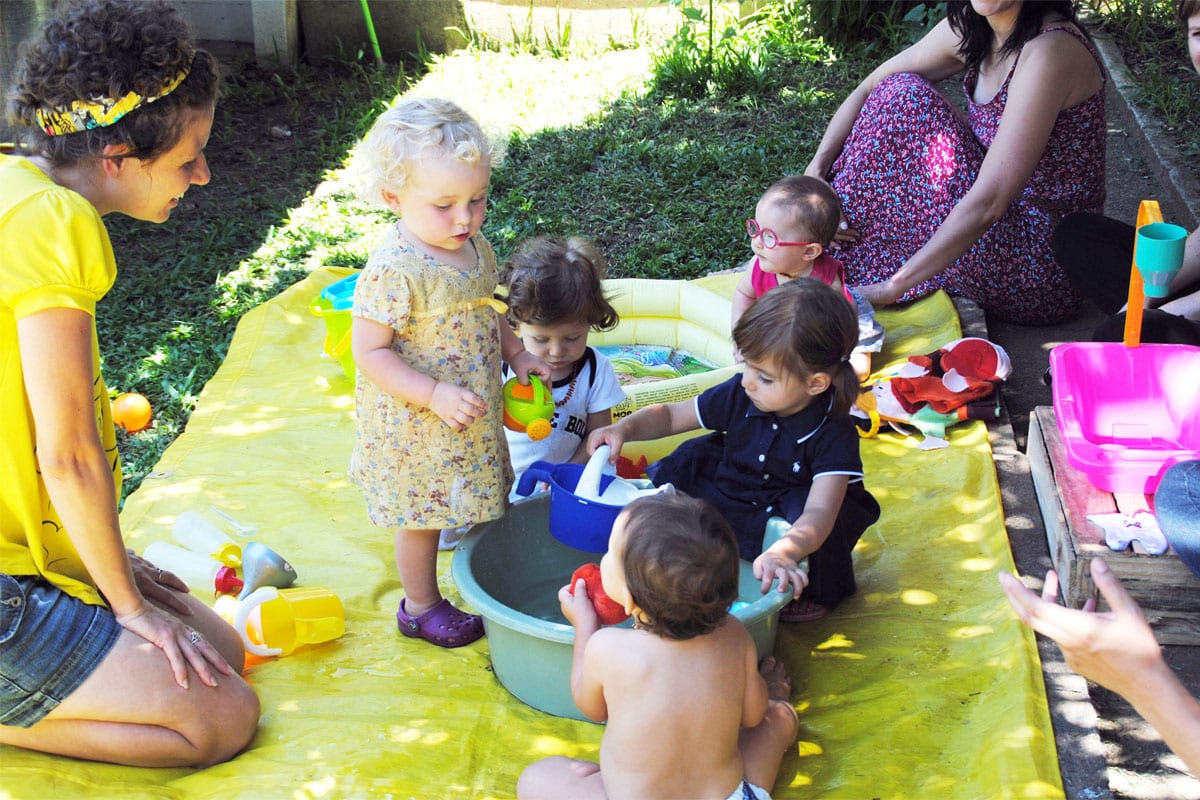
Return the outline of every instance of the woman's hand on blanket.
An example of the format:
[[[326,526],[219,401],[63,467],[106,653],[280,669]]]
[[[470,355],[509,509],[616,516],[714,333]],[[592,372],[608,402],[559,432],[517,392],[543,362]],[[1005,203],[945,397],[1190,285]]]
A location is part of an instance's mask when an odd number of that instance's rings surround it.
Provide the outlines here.
[[[480,396],[464,388],[448,382],[438,382],[435,386],[429,402],[429,408],[442,419],[445,424],[457,431],[461,431],[486,413],[486,405]]]
[[[1053,570],[1047,573],[1043,592],[1040,598],[1009,573],[1000,573],[999,578],[1003,589],[1022,622],[1058,643],[1068,666],[1074,671],[1125,696],[1162,664],[1161,650],[1140,608],[1102,559],[1093,559],[1091,566],[1092,578],[1111,611],[1094,613],[1095,599],[1089,599],[1082,610],[1069,609],[1057,603],[1058,577]]]
[[[768,549],[753,562],[753,575],[761,581],[761,592],[766,594],[774,581],[778,580],[778,591],[783,592],[791,590],[793,599],[797,599],[808,584],[808,573],[801,568],[797,561]]]
[[[213,669],[227,675],[233,674],[233,670],[214,646],[198,632],[164,610],[147,601],[139,611],[116,617],[117,622],[124,628],[150,642],[163,651],[170,664],[176,683],[185,690],[189,687],[188,670],[189,664],[206,686],[215,687],[218,683]]]
[[[898,286],[894,276],[886,281],[880,283],[864,285],[856,287],[857,291],[875,307],[879,308],[891,305],[897,302],[906,290]]]
[[[129,550],[128,554],[136,586],[144,597],[181,615],[189,615],[193,613],[191,608],[177,593],[189,593],[189,587],[177,576],[168,570],[163,570]]]

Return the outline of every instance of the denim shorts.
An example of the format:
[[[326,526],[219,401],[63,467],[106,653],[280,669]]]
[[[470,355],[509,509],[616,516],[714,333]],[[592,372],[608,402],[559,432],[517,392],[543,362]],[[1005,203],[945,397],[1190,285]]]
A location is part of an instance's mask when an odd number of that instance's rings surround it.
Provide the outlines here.
[[[41,720],[86,680],[114,646],[122,630],[109,608],[85,603],[54,587],[39,576],[11,576],[0,572],[0,724],[28,728]]]

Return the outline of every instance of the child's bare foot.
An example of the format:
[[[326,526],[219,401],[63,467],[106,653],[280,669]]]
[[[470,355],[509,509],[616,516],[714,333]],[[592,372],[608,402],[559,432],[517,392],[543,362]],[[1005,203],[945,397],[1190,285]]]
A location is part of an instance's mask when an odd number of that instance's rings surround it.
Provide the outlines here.
[[[759,670],[767,685],[769,699],[790,702],[793,685],[790,677],[787,673],[782,661],[772,656],[767,656],[760,662]]]
[[[799,714],[791,703],[792,681],[786,671],[782,661],[769,655],[760,662],[759,671],[767,685],[769,703],[766,721],[786,745],[794,741],[799,729]]]

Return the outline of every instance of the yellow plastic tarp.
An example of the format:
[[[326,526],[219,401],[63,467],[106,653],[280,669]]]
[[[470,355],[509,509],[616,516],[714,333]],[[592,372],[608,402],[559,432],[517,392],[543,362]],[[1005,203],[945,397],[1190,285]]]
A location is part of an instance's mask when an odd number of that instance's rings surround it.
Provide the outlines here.
[[[133,548],[170,538],[171,522],[186,509],[212,516],[213,507],[258,530],[252,536],[291,560],[303,585],[331,588],[345,603],[348,627],[343,638],[255,666],[247,674],[262,699],[263,717],[250,749],[231,762],[203,770],[126,768],[82,762],[0,747],[0,797],[54,798],[510,798],[520,772],[530,761],[553,754],[596,759],[603,727],[538,713],[507,693],[490,671],[487,642],[449,651],[400,637],[393,616],[402,592],[394,570],[391,534],[368,524],[359,491],[344,477],[354,435],[353,390],[337,362],[321,355],[324,324],[307,309],[315,294],[346,272],[323,269],[243,317],[225,362],[204,391],[185,433],[169,447],[154,472],[127,501],[121,520]],[[1062,790],[1040,668],[1032,635],[1018,624],[998,588],[995,571],[1013,568],[986,430],[980,422],[952,428],[948,449],[926,452],[893,433],[863,443],[867,482],[883,506],[882,520],[864,536],[855,557],[860,592],[823,621],[783,627],[776,647],[794,678],[802,731],[774,789],[775,798],[953,798],[1062,797]],[[960,335],[953,306],[942,294],[881,316],[890,340],[876,366],[930,350]],[[442,589],[456,603],[446,552],[439,561]],[[727,277],[697,281],[724,294],[733,288]]]

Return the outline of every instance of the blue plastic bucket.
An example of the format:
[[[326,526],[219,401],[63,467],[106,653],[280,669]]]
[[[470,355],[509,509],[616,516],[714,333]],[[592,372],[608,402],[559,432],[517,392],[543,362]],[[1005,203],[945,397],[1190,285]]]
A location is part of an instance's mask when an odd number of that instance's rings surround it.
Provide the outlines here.
[[[535,489],[538,482],[546,482],[550,487],[549,532],[556,539],[564,544],[587,552],[606,553],[612,527],[623,506],[606,504],[580,497],[573,493],[584,470],[584,465],[569,463],[557,465],[537,460],[521,475],[515,493],[528,497]],[[599,490],[601,494],[616,477],[611,475],[601,475]]]

